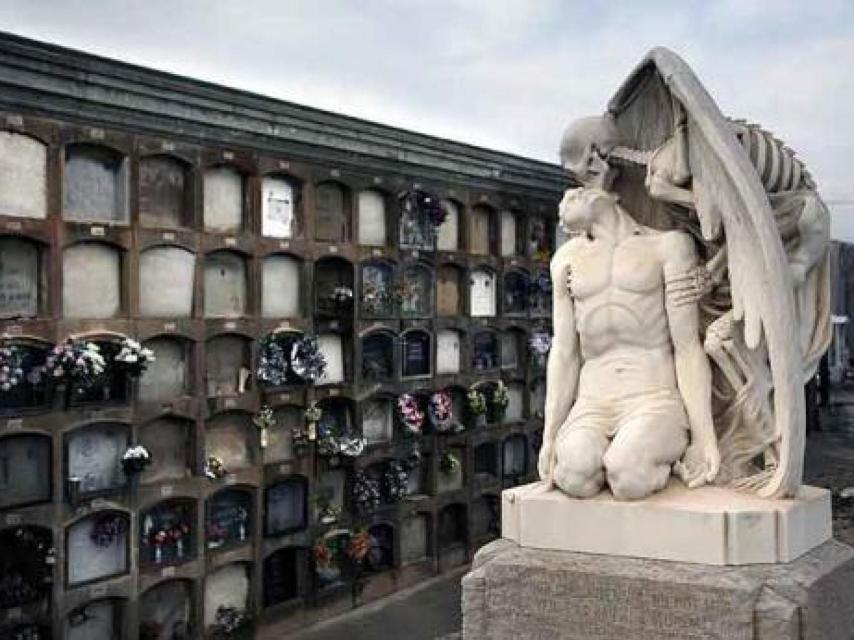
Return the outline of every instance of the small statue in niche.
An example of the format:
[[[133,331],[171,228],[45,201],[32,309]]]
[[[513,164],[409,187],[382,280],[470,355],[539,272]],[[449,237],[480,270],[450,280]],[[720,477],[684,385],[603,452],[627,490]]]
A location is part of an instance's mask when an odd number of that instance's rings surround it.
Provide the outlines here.
[[[555,302],[555,337],[549,361],[544,441],[538,465],[542,479],[579,498],[595,495],[607,482],[617,498],[642,498],[664,487],[673,469],[690,487],[714,481],[774,497],[793,496],[801,482],[805,428],[802,385],[810,378],[829,341],[828,214],[807,172],[791,151],[759,127],[725,119],[683,60],[665,49],[654,49],[617,93],[606,116],[582,119],[568,127],[560,148],[564,165],[583,187],[567,191],[560,208],[561,223],[572,236],[555,255],[551,265]]]

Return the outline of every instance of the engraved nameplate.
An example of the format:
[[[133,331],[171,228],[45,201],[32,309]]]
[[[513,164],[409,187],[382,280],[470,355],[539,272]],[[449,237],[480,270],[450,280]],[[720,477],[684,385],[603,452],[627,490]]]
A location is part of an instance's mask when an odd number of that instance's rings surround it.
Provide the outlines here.
[[[8,325],[5,330],[6,335],[20,335],[22,332],[22,325]]]
[[[9,620],[19,620],[22,616],[22,608],[18,607],[7,609],[6,616]],[[17,635],[13,637],[23,637]]]
[[[232,237],[225,237],[224,242],[225,246],[232,247],[236,245],[236,238]]]
[[[340,390],[338,389],[330,389],[329,392],[329,396],[332,397],[339,396],[340,392]]]
[[[338,251],[338,247],[334,245],[331,245],[329,248],[329,252],[332,253],[337,253]]]
[[[89,134],[90,138],[100,140],[104,139],[105,133],[103,129],[99,128],[94,128],[89,128]]]
[[[90,235],[97,237],[104,237],[106,232],[104,226],[91,226],[90,229]]]
[[[177,326],[176,323],[172,322],[167,322],[163,324],[163,329],[166,331],[175,331]]]
[[[334,178],[338,178],[342,175],[341,174],[340,170],[336,169],[331,169],[330,172],[330,176]]]
[[[164,151],[174,151],[176,147],[174,143],[166,141],[161,142],[161,149]]]
[[[19,514],[6,514],[5,521],[7,526],[16,526],[21,524],[22,520],[22,516]]]
[[[278,163],[279,168],[282,169],[289,169],[291,164],[287,161],[281,161],[281,159]]]
[[[6,223],[6,228],[10,230],[17,231],[21,230],[22,226],[21,222],[15,221],[11,221]]]
[[[278,398],[280,402],[289,402],[291,399],[291,394],[288,393],[278,394]]]
[[[11,430],[16,429],[21,429],[23,425],[23,420],[20,418],[8,419],[6,423],[6,428]]]
[[[279,244],[280,249],[289,249],[291,245],[290,246],[290,242],[286,241],[281,241]]]
[[[162,235],[163,240],[168,241],[174,241],[175,239],[175,234],[171,232],[164,232]]]
[[[227,330],[235,330],[237,326],[237,323],[233,321],[228,321],[223,324],[224,329]]]
[[[383,253],[384,252],[380,249],[373,249],[371,253],[373,257],[382,257]]]
[[[227,408],[232,408],[236,406],[236,400],[232,398],[228,398],[224,400],[224,407]]]
[[[89,588],[89,594],[91,598],[100,598],[106,595],[107,591],[106,585],[95,585]]]
[[[234,158],[234,153],[230,151],[223,151],[222,155],[223,159],[228,160],[233,160]]]
[[[169,567],[164,567],[161,571],[161,577],[172,577],[176,574],[176,570],[174,566],[167,566]]]
[[[14,127],[22,127],[24,123],[22,116],[18,115],[8,115],[6,118],[6,122],[7,126]]]
[[[174,487],[171,485],[165,485],[160,488],[161,497],[168,497],[174,494]]]
[[[237,477],[234,475],[227,475],[224,481],[226,485],[232,485],[237,483]]]

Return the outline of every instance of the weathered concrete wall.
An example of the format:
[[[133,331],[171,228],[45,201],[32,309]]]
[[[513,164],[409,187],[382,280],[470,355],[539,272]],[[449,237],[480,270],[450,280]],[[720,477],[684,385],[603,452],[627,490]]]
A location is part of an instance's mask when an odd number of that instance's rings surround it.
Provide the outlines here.
[[[190,583],[182,580],[170,580],[160,584],[144,593],[140,601],[140,623],[153,622],[159,624],[161,628],[161,632],[157,640],[169,640],[180,636],[181,631],[186,629],[191,620],[191,602]]]
[[[459,242],[459,221],[460,217],[459,210],[459,206],[454,202],[446,200],[443,203],[447,211],[447,215],[437,234],[437,250],[442,251],[456,251],[460,249]]]
[[[269,237],[286,238],[293,238],[297,229],[295,214],[294,189],[287,179],[277,176],[265,176],[262,181],[262,234]]]
[[[437,333],[436,373],[440,374],[459,373],[461,364],[460,335],[458,331],[450,330],[442,330]]]
[[[117,602],[108,600],[102,600],[87,604],[87,619],[78,625],[71,625],[66,621],[65,640],[106,640],[118,637],[121,633],[120,628],[116,623],[121,618],[116,613]]]
[[[239,391],[240,370],[248,367],[249,363],[247,342],[244,338],[233,335],[216,336],[208,342],[206,348],[206,392],[209,397],[224,395],[236,395]]]
[[[387,442],[391,440],[393,429],[393,414],[390,402],[387,400],[382,399],[368,402],[363,406],[362,421],[362,431],[365,438],[371,443]]]

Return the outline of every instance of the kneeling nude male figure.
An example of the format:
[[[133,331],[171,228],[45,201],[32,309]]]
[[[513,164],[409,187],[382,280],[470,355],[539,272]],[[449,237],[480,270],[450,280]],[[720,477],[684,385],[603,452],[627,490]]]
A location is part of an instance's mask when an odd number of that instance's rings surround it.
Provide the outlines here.
[[[713,481],[721,464],[711,414],[711,371],[699,334],[697,301],[700,295],[696,254],[691,237],[679,231],[660,232],[640,225],[619,205],[617,196],[607,190],[614,175],[600,151],[608,139],[590,142],[591,132],[601,138],[603,123],[584,122],[566,134],[561,154],[585,187],[568,190],[560,206],[561,223],[573,236],[552,257],[554,340],[548,363],[544,441],[539,460],[539,472],[547,487],[553,484],[573,497],[590,497],[601,491],[606,482],[617,499],[640,499],[664,488],[673,469],[690,487]],[[580,168],[571,150],[579,135],[586,141],[585,164]]]

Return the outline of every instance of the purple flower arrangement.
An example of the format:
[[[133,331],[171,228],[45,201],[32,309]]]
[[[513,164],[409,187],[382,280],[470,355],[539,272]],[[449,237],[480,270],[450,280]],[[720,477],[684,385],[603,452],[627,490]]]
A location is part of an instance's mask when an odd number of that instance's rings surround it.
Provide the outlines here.
[[[444,390],[433,393],[430,397],[428,403],[428,411],[430,418],[432,424],[436,430],[442,432],[450,429],[452,420],[452,403],[450,393]]]
[[[403,424],[411,434],[421,434],[423,424],[425,417],[424,411],[421,409],[419,400],[414,394],[404,393],[397,398],[398,410]]]

